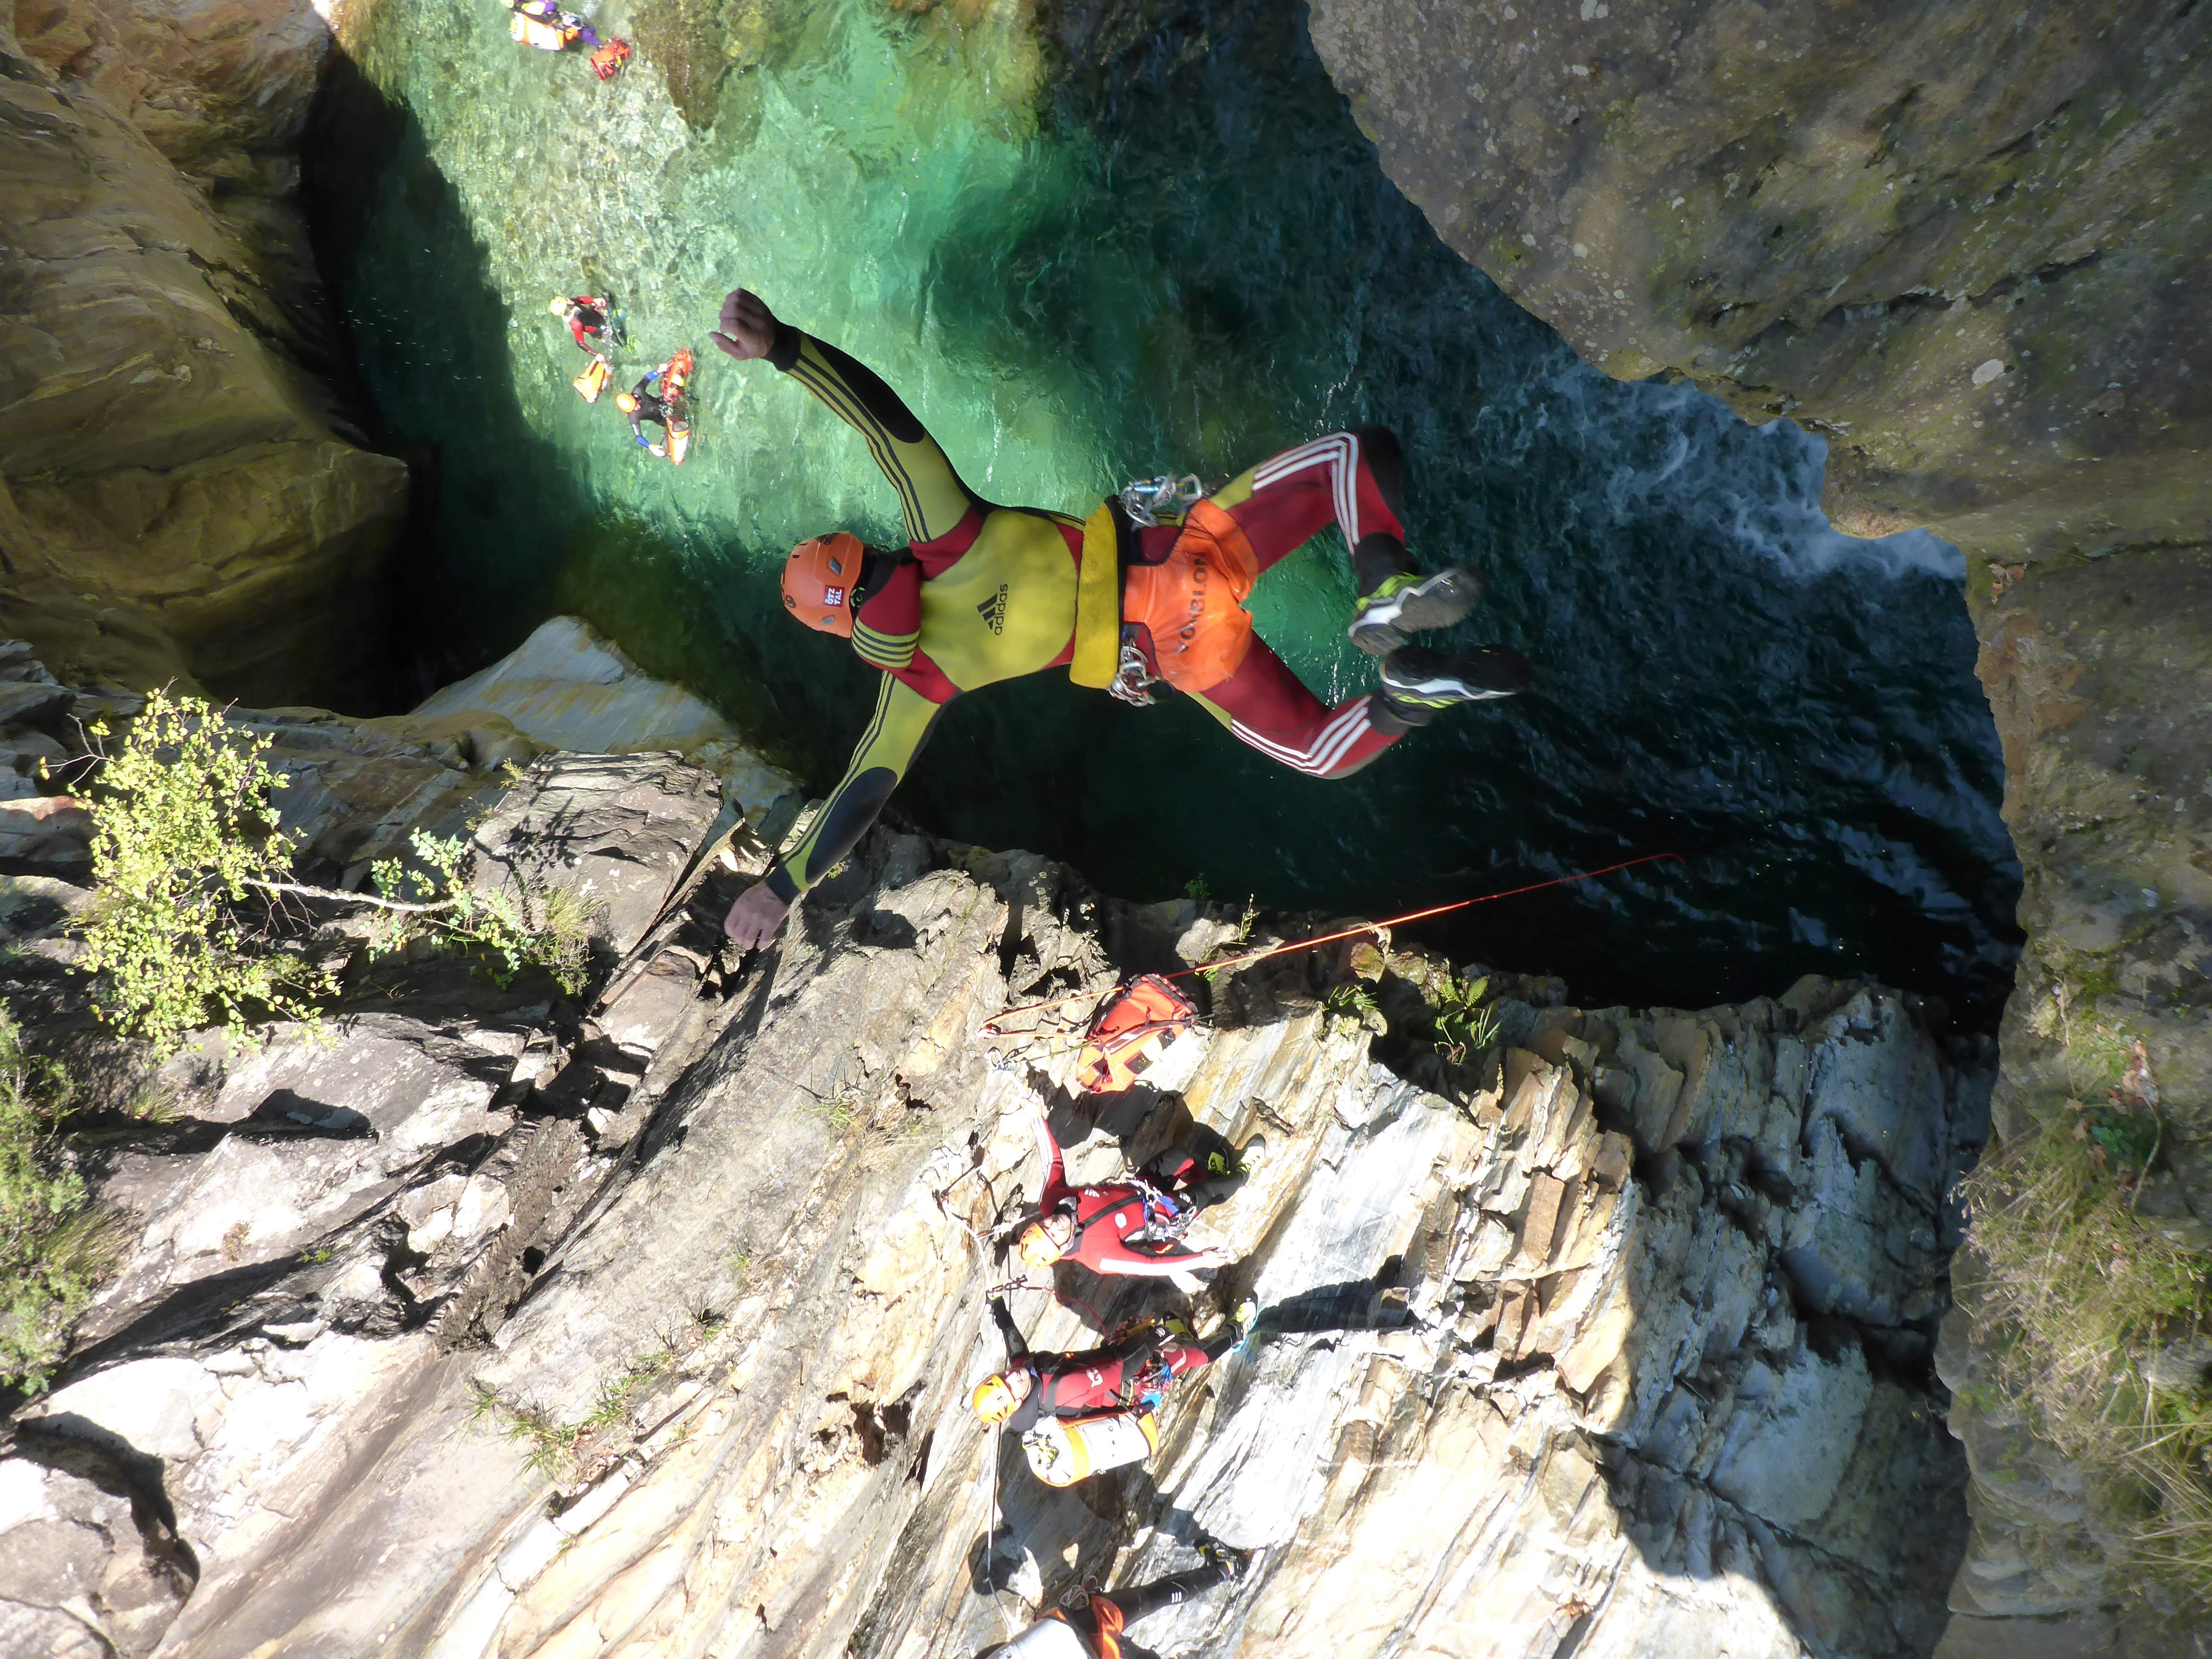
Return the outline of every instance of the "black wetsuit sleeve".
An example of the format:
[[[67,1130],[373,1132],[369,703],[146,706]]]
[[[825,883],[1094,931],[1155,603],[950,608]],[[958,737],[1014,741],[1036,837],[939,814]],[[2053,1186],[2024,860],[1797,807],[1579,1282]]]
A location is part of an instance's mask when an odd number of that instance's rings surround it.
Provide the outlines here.
[[[795,848],[770,869],[766,880],[777,897],[790,902],[847,857],[872,824],[924,743],[943,705],[933,702],[901,680],[885,673],[876,711],[854,753],[847,771]]]
[[[1005,1344],[1010,1362],[1017,1362],[1029,1358],[1030,1351],[1003,1298],[994,1297],[988,1304],[993,1318],[999,1328]]]
[[[1109,1598],[1120,1608],[1126,1626],[1164,1607],[1179,1603],[1219,1584],[1228,1577],[1227,1571],[1218,1563],[1209,1562],[1199,1567],[1146,1585],[1109,1592]]]
[[[840,349],[787,325],[781,325],[767,361],[797,380],[839,417],[860,434],[881,471],[899,495],[910,542],[931,542],[953,531],[970,510],[984,506],[960,478],[944,452],[897,394],[874,372]]]

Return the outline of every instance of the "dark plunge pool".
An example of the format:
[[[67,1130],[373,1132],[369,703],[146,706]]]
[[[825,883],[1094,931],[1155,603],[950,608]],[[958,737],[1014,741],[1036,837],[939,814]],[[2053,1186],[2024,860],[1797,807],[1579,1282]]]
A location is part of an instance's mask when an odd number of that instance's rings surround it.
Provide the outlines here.
[[[1012,6],[946,5],[918,15],[876,0],[605,0],[595,19],[648,49],[619,80],[513,43],[494,0],[376,0],[320,106],[308,178],[319,246],[387,445],[415,463],[422,494],[405,600],[428,673],[471,668],[559,611],[587,616],[646,664],[711,696],[819,789],[834,781],[872,703],[872,674],[843,647],[785,621],[774,591],[790,542],[831,526],[891,538],[896,504],[858,440],[769,369],[723,361],[705,341],[722,291],[739,283],[874,366],[906,395],[975,487],[997,500],[1083,512],[1126,478],[1173,469],[1223,475],[1323,429],[1382,421],[1404,439],[1414,550],[1485,570],[1493,597],[1463,633],[1513,643],[1540,666],[1536,694],[1458,714],[1346,782],[1311,782],[1243,748],[1188,702],[1133,711],[1048,673],[960,701],[892,806],[935,832],[1062,857],[1120,894],[1164,897],[1201,880],[1214,897],[1378,915],[1661,850],[1688,860],[1470,911],[1409,933],[1469,957],[1565,975],[1580,998],[1694,1004],[1783,990],[1801,972],[1862,973],[1948,998],[1965,1019],[1990,1024],[2010,979],[2019,875],[1996,809],[2001,766],[1952,550],[1923,536],[1854,543],[1820,515],[1820,443],[1786,424],[1753,429],[1687,388],[1608,381],[1445,248],[1384,178],[1288,8],[1223,3],[1116,57],[1063,75]],[[568,386],[582,359],[544,307],[549,295],[605,288],[628,312],[630,375],[687,343],[701,353],[697,453],[680,471],[637,450],[610,399],[587,409]],[[1273,572],[1253,602],[1264,636],[1325,696],[1367,684],[1372,666],[1342,638],[1352,589],[1333,535]]]

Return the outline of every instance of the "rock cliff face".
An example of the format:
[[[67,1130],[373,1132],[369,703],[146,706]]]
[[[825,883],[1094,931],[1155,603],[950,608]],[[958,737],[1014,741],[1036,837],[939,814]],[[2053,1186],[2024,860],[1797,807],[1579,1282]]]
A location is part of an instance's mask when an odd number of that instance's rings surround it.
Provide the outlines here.
[[[435,957],[356,969],[329,1046],[286,1030],[252,1055],[203,1044],[155,1075],[97,1085],[167,1094],[167,1121],[111,1144],[96,1170],[132,1242],[53,1392],[20,1413],[0,1468],[0,1651],[217,1656],[752,1654],[966,1658],[1088,1577],[1122,1584],[1184,1565],[1201,1538],[1264,1551],[1244,1578],[1139,1627],[1146,1645],[1191,1653],[1926,1655],[1965,1534],[1963,1464],[1935,1407],[1930,1355],[1954,1227],[1942,1195],[1984,1133],[1987,1076],[1958,1071],[1895,993],[1808,980],[1779,1000],[1697,1012],[1577,1010],[1501,994],[1480,1060],[1447,1069],[1426,1035],[1433,961],[1359,939],[1191,981],[1209,1014],[1121,1097],[1072,1092],[1073,1035],[1118,976],[1204,958],[1241,929],[1193,904],[1119,905],[1056,865],[879,830],[752,963],[720,953],[720,911],[771,853],[707,774],[661,755],[538,754],[515,784],[439,751],[453,736],[244,714],[324,768],[319,854],[338,865],[396,836],[403,794],[468,819],[487,866],[587,884],[601,902],[602,990],[575,1005],[525,979],[500,988]],[[1250,1340],[1182,1386],[1151,1462],[1055,1492],[967,1413],[967,1389],[1002,1358],[982,1298],[1010,1270],[981,1241],[1042,1179],[1030,1125],[1045,1114],[1085,1180],[1176,1146],[1267,1143],[1243,1189],[1193,1229],[1239,1260],[1192,1304],[1201,1330],[1248,1291],[1263,1309]],[[52,922],[76,890],[53,879],[15,896],[2,994],[51,1039],[95,1054]],[[1061,1272],[1059,1297],[1013,1296],[1033,1345],[1065,1350],[1179,1293]],[[27,750],[79,699],[27,673]],[[1007,1007],[1073,995],[1069,1004],[983,1028]]]
[[[20,9],[21,40],[0,26],[0,237],[9,264],[0,314],[0,572],[9,625],[74,677],[141,687],[176,678],[247,700],[286,702],[376,700],[388,650],[382,565],[405,507],[404,467],[363,448],[313,372],[333,362],[302,235],[287,200],[297,172],[288,155],[329,36],[306,6],[163,8],[64,3]]]
[[[2190,3],[1832,6],[1797,0],[1699,0],[1656,7],[1596,0],[1542,7],[1495,0],[1314,0],[1312,38],[1391,174],[1447,240],[1610,374],[1686,376],[1756,421],[1789,415],[1829,439],[1829,512],[1861,534],[1923,524],[1966,552],[1983,675],[2006,751],[2006,811],[2024,867],[2027,946],[2004,1029],[1997,1130],[2021,1135],[2074,1091],[2052,1009],[2144,1036],[2168,1112],[2167,1170],[2141,1200],[2174,1235],[2212,1249],[2212,1048],[2202,1013],[2212,994],[2212,815],[2204,773],[2212,609],[2212,332],[2202,294],[2212,253],[2212,16]],[[2112,1589],[2063,1466],[2028,1485],[1991,1464],[1982,1492],[1986,1524],[1958,1591],[1955,1652],[2001,1651],[2025,1638],[1978,1615],[2084,1616],[2057,1639],[2082,1649],[2122,1639],[2091,1612]],[[2009,1434],[1962,1411],[1962,1425],[1988,1458],[2027,1467]]]

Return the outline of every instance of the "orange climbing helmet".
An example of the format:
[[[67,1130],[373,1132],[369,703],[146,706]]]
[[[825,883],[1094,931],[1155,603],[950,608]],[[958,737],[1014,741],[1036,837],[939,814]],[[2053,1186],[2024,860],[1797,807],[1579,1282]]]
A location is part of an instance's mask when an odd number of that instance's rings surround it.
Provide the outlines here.
[[[807,627],[842,638],[851,638],[854,624],[851,592],[860,578],[866,549],[859,538],[848,532],[836,532],[826,537],[811,538],[799,543],[791,552],[782,576],[781,587],[786,607]]]

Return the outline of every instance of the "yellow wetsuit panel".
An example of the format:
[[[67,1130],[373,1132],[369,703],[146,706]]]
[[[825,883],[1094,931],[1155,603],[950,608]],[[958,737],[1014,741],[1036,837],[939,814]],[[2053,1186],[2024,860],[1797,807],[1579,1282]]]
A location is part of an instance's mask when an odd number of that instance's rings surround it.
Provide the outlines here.
[[[1112,685],[1118,673],[1122,582],[1117,526],[1112,504],[1103,502],[1084,524],[1083,559],[1079,572],[1075,641],[1068,672],[1072,683],[1100,689]]]
[[[954,564],[921,585],[921,649],[963,691],[1037,671],[1054,661],[1069,646],[1075,623],[1078,569],[1059,521],[1049,516],[1001,507],[987,514],[975,540]]]
[[[796,848],[781,861],[793,887],[802,891],[821,879],[872,819],[907,769],[942,708],[895,677],[885,674],[872,720],[858,742],[846,772]]]
[[[926,542],[947,534],[957,526],[975,500],[938,444],[871,372],[848,359],[836,362],[819,341],[793,330],[799,343],[788,364],[777,363],[864,438],[873,459],[898,494],[910,542]],[[886,418],[886,399],[896,411]]]

